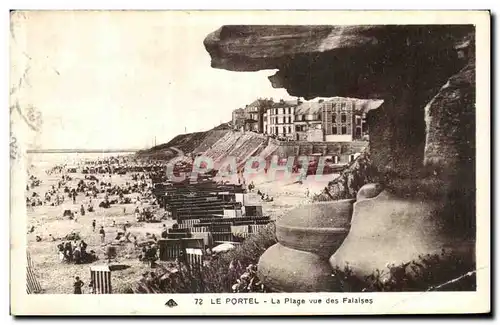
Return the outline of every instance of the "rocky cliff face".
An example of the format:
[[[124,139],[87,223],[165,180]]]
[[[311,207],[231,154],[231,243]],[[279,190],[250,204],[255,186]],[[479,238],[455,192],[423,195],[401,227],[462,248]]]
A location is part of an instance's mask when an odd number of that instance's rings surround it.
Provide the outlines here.
[[[378,269],[383,269],[387,262],[404,265],[421,255],[433,254],[444,249],[452,249],[459,256],[474,257],[475,216],[475,32],[472,25],[381,25],[377,26],[224,26],[206,37],[205,46],[212,59],[212,67],[236,71],[253,71],[265,69],[278,69],[277,73],[269,78],[273,87],[286,88],[289,94],[307,98],[335,96],[383,100],[381,107],[366,110],[370,133],[370,159],[380,184],[368,184],[359,189],[354,203],[347,237],[335,237],[324,239],[331,242],[342,242],[339,248],[331,248],[329,263],[334,268],[350,265],[357,274],[367,275]],[[329,269],[325,267],[324,254],[320,255],[310,250],[306,239],[293,246],[288,245],[293,236],[281,236],[279,243],[264,253],[259,262],[259,272],[264,281],[281,290],[308,290],[328,287]],[[350,188],[359,188],[361,184],[352,185],[348,176],[343,182],[331,184],[331,189],[338,185],[351,198]],[[317,205],[312,204],[302,215],[311,226],[315,222]],[[327,229],[334,228],[338,213],[332,209],[343,201],[329,202],[331,224]],[[322,235],[326,230],[308,226],[304,239]],[[309,269],[316,272],[306,279],[295,274],[296,269]],[[290,264],[277,263],[279,255],[287,253]]]
[[[421,87],[429,88],[433,83],[441,86],[451,73],[460,70],[458,56],[453,46],[474,29],[472,26],[415,26],[381,25],[379,26],[224,26],[207,36],[204,43],[212,58],[212,67],[236,71],[254,71],[266,69],[280,69],[271,79],[275,87],[286,88],[290,94],[308,98],[334,96],[362,98],[377,98],[397,94],[392,89],[413,86],[402,84],[406,81],[417,81],[414,77],[418,75]],[[428,79],[429,71],[434,77]]]

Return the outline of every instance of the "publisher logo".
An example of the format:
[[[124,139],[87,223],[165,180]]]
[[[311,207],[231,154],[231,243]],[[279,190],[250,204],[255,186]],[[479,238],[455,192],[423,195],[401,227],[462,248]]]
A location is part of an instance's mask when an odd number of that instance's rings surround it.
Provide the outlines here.
[[[172,299],[171,299],[167,301],[165,305],[171,308],[178,306],[178,304]]]

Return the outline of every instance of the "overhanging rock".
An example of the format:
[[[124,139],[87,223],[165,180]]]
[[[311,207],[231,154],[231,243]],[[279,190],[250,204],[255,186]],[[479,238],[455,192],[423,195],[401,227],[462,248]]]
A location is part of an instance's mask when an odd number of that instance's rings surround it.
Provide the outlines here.
[[[332,266],[341,266],[346,260],[356,267],[356,272],[368,274],[381,265],[381,257],[390,255],[392,263],[404,262],[420,254],[427,254],[460,242],[461,236],[474,237],[475,201],[475,122],[475,30],[473,25],[379,25],[375,26],[224,26],[206,37],[204,44],[212,59],[212,67],[234,71],[250,71],[277,69],[277,73],[269,78],[273,87],[286,88],[289,94],[306,98],[339,96],[344,97],[378,99],[385,101],[381,106],[367,113],[370,132],[370,155],[375,168],[383,175],[382,196],[372,199],[371,203],[356,204],[353,227],[340,247],[330,260]],[[280,282],[280,275],[272,272],[276,269],[264,253],[266,276],[275,284]],[[363,223],[363,215],[371,213],[365,208],[371,204],[371,210],[384,214],[378,221],[374,215],[367,222],[378,222],[376,228]],[[362,242],[368,247],[378,247],[377,254],[357,254],[356,242]],[[418,245],[406,240],[405,233],[418,233]],[[434,230],[428,236],[419,232],[422,224]],[[401,207],[400,212],[387,211],[381,205]],[[393,245],[400,245],[399,253],[389,254]],[[291,239],[285,235],[280,243],[285,247]],[[390,245],[383,245],[386,236],[391,236]],[[386,229],[378,223],[382,220],[390,228]],[[381,245],[375,245],[374,238],[379,238]],[[404,250],[405,245],[414,245],[412,249]],[[305,229],[304,233],[322,231]],[[408,218],[419,218],[409,223]],[[308,252],[306,245],[301,250]]]

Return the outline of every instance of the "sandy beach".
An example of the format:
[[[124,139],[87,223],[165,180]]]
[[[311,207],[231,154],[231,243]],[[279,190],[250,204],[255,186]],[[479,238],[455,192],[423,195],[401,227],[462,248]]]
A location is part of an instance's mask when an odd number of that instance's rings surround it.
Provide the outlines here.
[[[153,234],[159,239],[164,225],[171,227],[174,220],[162,220],[158,223],[136,222],[134,214],[136,204],[113,204],[108,208],[99,207],[99,203],[104,200],[105,193],[101,193],[93,200],[94,212],[86,211],[84,217],[80,213],[80,206],[88,207],[89,198],[79,192],[75,203],[66,196],[64,202],[58,206],[43,205],[27,208],[28,226],[35,226],[35,231],[28,234],[28,251],[31,255],[39,281],[45,293],[61,294],[72,293],[75,276],[79,276],[85,284],[83,293],[89,293],[90,265],[106,264],[106,245],[101,245],[98,230],[102,225],[106,233],[106,243],[111,244],[126,222],[130,224],[128,231],[140,241],[146,238],[146,233]],[[301,184],[294,183],[297,175],[292,175],[292,178],[271,180],[267,175],[259,174],[251,177],[248,182],[253,181],[255,186],[254,193],[259,190],[273,198],[272,202],[261,201],[264,214],[275,220],[294,207],[310,202],[306,195],[307,188],[311,194],[320,191],[333,176],[324,177],[319,182],[314,176],[310,176]],[[137,259],[141,252],[141,248],[134,248],[134,244],[129,242],[117,245],[117,257],[110,262],[116,265],[127,265],[124,269],[113,273],[113,292],[122,292],[132,283],[138,280],[144,272],[154,270]],[[90,264],[76,264],[59,261],[57,246],[65,236],[73,232],[78,233],[88,245],[87,251],[94,250],[100,259]],[[53,184],[56,188],[62,174],[47,175],[44,169],[53,167],[47,163],[34,162],[36,166],[44,166],[29,172],[42,180],[40,185],[29,190],[25,193],[30,196],[35,192],[42,196]],[[131,174],[120,175],[96,174],[98,179],[113,185],[123,186],[128,182],[133,183]],[[65,184],[71,188],[76,186],[80,180],[85,179],[85,175],[81,173],[71,173],[72,180]],[[165,211],[157,206],[154,207],[147,203],[142,203],[141,207],[152,207],[156,216],[162,216]],[[63,216],[65,210],[76,211],[76,221]],[[140,195],[137,193],[124,195],[133,199]],[[96,230],[92,231],[92,220],[96,220]],[[43,240],[36,242],[36,236],[40,236]],[[53,241],[49,237],[50,233],[57,240]],[[110,201],[118,196],[109,196]],[[165,265],[170,262],[158,262]]]

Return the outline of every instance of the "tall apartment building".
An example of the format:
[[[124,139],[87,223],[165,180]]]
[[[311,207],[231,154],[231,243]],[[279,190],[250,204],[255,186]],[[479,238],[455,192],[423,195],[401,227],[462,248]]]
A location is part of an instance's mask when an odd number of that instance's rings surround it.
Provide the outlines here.
[[[357,104],[361,104],[365,102],[347,98],[335,98],[322,102],[322,127],[326,141],[339,142],[345,142],[363,139],[367,133],[366,114],[359,109]]]
[[[278,102],[274,103],[268,108],[264,114],[264,133],[269,135],[273,135],[279,138],[294,140],[295,138],[294,119],[295,121],[295,109],[301,101],[297,100],[288,100],[290,101],[281,100]]]
[[[264,133],[264,114],[268,108],[272,106],[273,102],[272,99],[258,99],[253,102],[245,107],[245,120],[244,131],[252,131],[260,133]]]
[[[363,111],[362,107],[371,101],[365,100],[359,100],[347,98],[333,98],[331,99],[305,102],[299,105],[295,111],[295,119],[294,124],[295,134],[294,138],[298,141],[311,141],[346,142],[365,139],[368,133],[366,121],[366,115]]]
[[[295,119],[294,123],[295,133],[295,140],[300,141],[324,141],[322,126],[322,100],[318,101],[310,101],[302,103],[296,108],[295,113]]]

